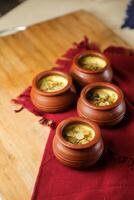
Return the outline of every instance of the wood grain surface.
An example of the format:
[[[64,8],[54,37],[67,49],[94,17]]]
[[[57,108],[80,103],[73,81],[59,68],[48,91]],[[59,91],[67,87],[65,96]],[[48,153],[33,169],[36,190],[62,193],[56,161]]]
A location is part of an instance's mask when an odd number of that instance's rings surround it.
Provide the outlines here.
[[[59,57],[71,46],[72,42],[76,41],[78,42],[83,39],[83,35],[87,35],[91,40],[100,44],[102,49],[110,45],[117,45],[128,46],[126,42],[125,42],[116,35],[94,16],[93,15],[81,10],[58,18],[29,27],[26,31],[18,33],[14,35],[0,38],[0,196],[5,200],[30,200],[31,195],[38,171],[45,146],[49,133],[49,128],[41,126],[38,122],[38,118],[26,110],[16,114],[13,110],[13,106],[10,102],[11,98],[15,97],[30,84],[32,79],[38,72],[52,68],[54,65],[55,59]]]

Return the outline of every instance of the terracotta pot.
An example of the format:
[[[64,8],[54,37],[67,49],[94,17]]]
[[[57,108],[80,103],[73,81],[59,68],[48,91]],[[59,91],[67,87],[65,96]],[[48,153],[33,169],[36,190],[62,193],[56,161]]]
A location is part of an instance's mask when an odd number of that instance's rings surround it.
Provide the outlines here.
[[[101,133],[99,127],[94,123],[86,119],[77,117],[72,117],[61,122],[58,126],[56,130],[56,133],[53,140],[53,150],[54,154],[59,161],[65,165],[66,165],[73,168],[82,169],[86,168],[94,164],[98,161],[101,156],[103,152],[104,147],[103,142],[101,135]],[[84,124],[89,126],[95,131],[95,135],[93,139],[87,143],[85,144],[73,144],[67,141],[63,136],[63,133],[64,129],[69,125],[74,123],[77,123]]]
[[[73,62],[70,73],[74,80],[77,86],[78,84],[81,87],[83,87],[88,84],[94,82],[101,82],[99,81],[110,82],[112,80],[113,72],[112,72],[110,60],[105,56],[103,54],[93,51],[83,51],[82,53],[78,54],[74,57]],[[102,59],[106,63],[104,67],[95,71],[88,69],[83,69],[80,65],[80,59],[86,56],[94,56]]]
[[[90,84],[83,88],[83,89],[77,103],[77,111],[79,115],[80,116],[89,119],[94,122],[101,126],[112,126],[120,122],[123,118],[126,111],[126,107],[124,99],[124,96],[120,88],[112,84],[104,82],[96,82],[98,83],[94,83]],[[117,95],[117,100],[113,103],[111,105],[107,105],[103,106],[93,105],[87,98],[88,93],[93,90],[95,88],[107,88],[113,90]]]
[[[31,99],[33,104],[40,110],[47,112],[55,113],[56,112],[61,112],[65,110],[66,110],[72,106],[76,99],[76,92],[74,87],[72,83],[72,77],[62,72],[56,71],[45,71],[40,73],[33,79],[31,93]],[[39,89],[39,81],[43,78],[48,76],[50,75],[58,75],[64,77],[67,81],[67,85],[61,89],[56,91],[49,92],[45,92]]]

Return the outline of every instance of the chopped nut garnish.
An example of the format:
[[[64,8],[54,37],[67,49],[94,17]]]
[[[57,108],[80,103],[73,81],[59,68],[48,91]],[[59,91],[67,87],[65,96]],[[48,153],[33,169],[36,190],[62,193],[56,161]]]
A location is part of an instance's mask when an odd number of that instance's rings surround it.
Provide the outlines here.
[[[87,98],[90,102],[91,103],[97,106],[107,106],[112,104],[117,101],[118,97],[117,93],[111,89],[107,88],[97,88],[95,89],[94,89],[88,92],[87,97]]]
[[[73,144],[85,144],[93,140],[94,136],[95,136],[95,132],[91,127],[84,124],[80,124],[74,123],[76,124],[68,125],[63,131],[63,137],[69,142]]]

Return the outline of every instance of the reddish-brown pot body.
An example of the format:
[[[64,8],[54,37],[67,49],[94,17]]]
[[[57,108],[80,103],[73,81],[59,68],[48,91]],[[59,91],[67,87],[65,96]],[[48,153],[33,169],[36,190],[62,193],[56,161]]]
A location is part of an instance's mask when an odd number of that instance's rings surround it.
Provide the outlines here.
[[[71,75],[73,78],[76,84],[80,86],[81,87],[83,87],[88,84],[94,82],[103,82],[101,81],[107,82],[111,82],[113,75],[113,74],[110,61],[106,58],[103,54],[92,51],[83,51],[83,52],[79,54],[74,57],[72,66],[70,71]],[[105,60],[107,64],[106,65],[104,68],[97,71],[86,70],[81,68],[78,63],[79,58],[80,58],[85,55],[92,55],[97,56]]]
[[[113,126],[120,122],[123,118],[125,114],[126,110],[126,107],[123,94],[121,90],[116,86],[109,83],[100,82],[96,83],[93,83],[88,85],[84,88],[83,89],[77,103],[77,111],[79,115],[80,116],[88,119],[96,123],[101,126]],[[86,95],[89,90],[95,88],[93,87],[100,86],[107,87],[113,89],[118,95],[118,101],[109,106],[97,106],[90,104],[86,98]]]
[[[69,118],[69,119],[62,121],[58,126],[56,130],[56,133],[53,140],[53,150],[54,154],[59,161],[63,164],[73,168],[80,169],[82,169],[90,167],[90,166],[95,164],[98,161],[102,154],[104,149],[104,146],[100,131],[99,127],[94,123],[89,121],[89,120],[81,118]],[[62,133],[63,128],[68,124],[72,122],[77,122],[75,121],[83,122],[90,125],[95,131],[96,133],[96,135],[93,141],[92,141],[87,144],[82,145],[80,144],[72,144],[68,142],[63,138]]]
[[[46,71],[37,75],[33,81],[32,85],[31,94],[31,99],[33,104],[40,110],[47,112],[55,113],[56,112],[61,112],[68,109],[69,108],[73,105],[76,100],[76,92],[74,87],[72,83],[72,78],[69,76],[61,72],[55,71]],[[37,86],[37,83],[41,78],[42,77],[46,75],[49,75],[56,74],[64,76],[68,81],[68,83],[66,87],[58,91],[48,93],[46,92],[40,91]]]

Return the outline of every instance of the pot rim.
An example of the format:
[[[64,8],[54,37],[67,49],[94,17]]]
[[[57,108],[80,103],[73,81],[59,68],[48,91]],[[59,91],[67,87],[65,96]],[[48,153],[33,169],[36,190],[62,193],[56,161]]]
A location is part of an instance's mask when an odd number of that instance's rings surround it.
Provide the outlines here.
[[[81,101],[82,99],[86,105],[91,108],[97,110],[108,110],[116,107],[123,101],[124,97],[122,90],[117,86],[111,83],[103,82],[94,82],[96,83],[87,84],[89,85],[85,86],[81,92],[80,99],[81,97]],[[118,98],[113,104],[105,106],[97,106],[92,104],[87,100],[86,96],[89,91],[90,90],[91,90],[96,87],[102,87],[100,86],[111,89],[118,94]]]
[[[92,122],[89,120],[84,118],[78,117],[71,117],[69,118],[64,120],[60,122],[61,123],[57,126],[56,131],[56,137],[58,137],[58,138],[63,145],[69,148],[74,149],[85,149],[91,147],[96,144],[101,137],[101,132],[99,127],[96,123]],[[85,144],[74,144],[70,143],[66,140],[64,138],[62,134],[63,130],[68,124],[75,123],[75,122],[79,122],[87,125],[91,127],[95,132],[95,136],[92,141],[89,142]]]
[[[102,53],[97,52],[92,50],[87,50],[83,51],[75,56],[73,59],[73,65],[71,65],[79,71],[85,73],[91,74],[95,74],[100,73],[104,71],[109,67],[110,67],[111,63],[109,59]],[[101,69],[95,71],[91,70],[87,69],[89,70],[83,69],[79,66],[78,61],[81,57],[85,56],[86,55],[94,55],[103,59],[104,61],[105,59],[106,65],[106,66]]]
[[[37,93],[43,96],[54,96],[65,92],[66,91],[71,87],[72,83],[72,77],[67,74],[66,74],[63,72],[55,70],[46,70],[48,71],[43,71],[37,74],[34,78],[32,82],[32,88],[34,88],[34,91],[35,89]],[[58,75],[63,76],[66,80],[67,78],[67,85],[61,89],[53,92],[45,92],[39,89],[38,84],[37,86],[38,81],[42,79],[44,77],[49,75]]]

